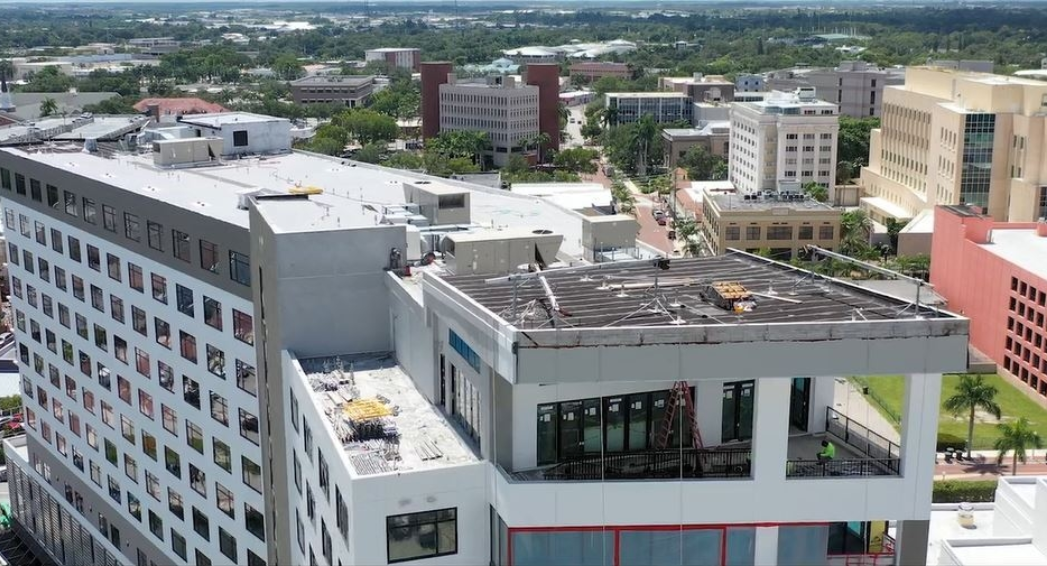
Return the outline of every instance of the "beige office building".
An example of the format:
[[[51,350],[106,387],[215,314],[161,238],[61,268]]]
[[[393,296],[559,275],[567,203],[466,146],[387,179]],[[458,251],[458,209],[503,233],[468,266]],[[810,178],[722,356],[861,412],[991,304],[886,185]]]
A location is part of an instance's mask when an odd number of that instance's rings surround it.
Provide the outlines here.
[[[1021,222],[1033,221],[1047,215],[1047,163],[1043,159],[1047,129],[1047,82],[997,75],[960,71],[938,67],[912,67],[907,70],[905,85],[887,87],[885,91],[881,129],[873,130],[870,142],[869,166],[862,168],[861,181],[864,193],[860,206],[877,222],[885,223],[887,219],[907,220],[936,205],[968,204],[983,207],[994,219]]]
[[[761,195],[727,194],[706,190],[702,194],[703,210],[701,217],[701,228],[710,253],[720,255],[733,248],[753,252],[768,250],[773,258],[784,260],[792,259],[806,245],[816,245],[825,249],[834,250],[839,246],[841,217],[843,210],[809,199],[791,197],[784,195],[765,198]]]
[[[452,75],[448,83],[439,85],[440,132],[460,130],[487,132],[490,145],[486,157],[497,166],[507,165],[510,154],[527,152],[526,144],[539,133],[539,87],[523,83],[513,76],[491,77],[484,79],[458,79]]]

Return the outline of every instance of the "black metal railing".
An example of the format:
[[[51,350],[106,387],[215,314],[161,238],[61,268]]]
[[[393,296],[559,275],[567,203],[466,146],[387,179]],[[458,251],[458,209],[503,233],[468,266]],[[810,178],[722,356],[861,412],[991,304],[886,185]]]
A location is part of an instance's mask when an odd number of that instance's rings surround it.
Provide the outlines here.
[[[586,481],[664,479],[741,478],[750,477],[751,461],[751,451],[747,449],[730,450],[724,449],[705,449],[697,450],[693,449],[655,451],[632,453],[616,453],[575,457],[545,469],[511,474],[514,479],[524,481]]]
[[[891,460],[901,458],[901,449],[899,445],[862,425],[831,407],[826,407],[826,431],[841,439],[848,445],[871,459]]]
[[[791,478],[804,477],[837,477],[860,476],[900,476],[900,458],[893,459],[848,459],[823,461],[796,459],[787,461],[786,476]]]

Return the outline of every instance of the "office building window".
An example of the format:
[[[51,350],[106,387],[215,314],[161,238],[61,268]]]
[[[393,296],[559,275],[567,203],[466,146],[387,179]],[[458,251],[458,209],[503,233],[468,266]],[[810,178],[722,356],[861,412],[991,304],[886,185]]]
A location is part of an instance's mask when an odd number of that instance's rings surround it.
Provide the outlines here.
[[[134,241],[140,241],[141,234],[140,231],[140,223],[139,218],[137,215],[129,213],[124,213],[124,221],[125,237]]]
[[[230,251],[230,275],[231,279],[244,285],[250,286],[250,267],[249,256],[238,252]]]
[[[218,273],[218,246],[215,244],[204,240],[200,240],[200,263],[201,267],[214,273]]]
[[[187,262],[191,262],[190,253],[190,249],[189,234],[177,230],[172,230],[173,253],[176,258]]]
[[[117,231],[116,222],[116,213],[114,208],[108,205],[102,204],[103,226],[105,230],[115,233]]]
[[[457,554],[457,510],[453,508],[436,511],[398,515],[387,517],[387,558],[390,563]]]

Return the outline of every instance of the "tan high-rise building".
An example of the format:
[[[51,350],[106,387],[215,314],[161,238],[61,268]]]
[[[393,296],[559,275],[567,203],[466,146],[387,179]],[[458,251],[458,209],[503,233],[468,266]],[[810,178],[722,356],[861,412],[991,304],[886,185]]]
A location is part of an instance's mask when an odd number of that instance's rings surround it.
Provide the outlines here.
[[[922,210],[938,205],[966,204],[980,206],[995,219],[1022,222],[1033,221],[1047,214],[1047,162],[1043,161],[1047,131],[1047,82],[991,74],[960,71],[937,67],[910,67],[904,84],[885,88],[881,129],[872,130],[869,165],[862,169],[861,179],[864,195],[860,205],[875,221],[883,223],[888,219],[909,220]]]

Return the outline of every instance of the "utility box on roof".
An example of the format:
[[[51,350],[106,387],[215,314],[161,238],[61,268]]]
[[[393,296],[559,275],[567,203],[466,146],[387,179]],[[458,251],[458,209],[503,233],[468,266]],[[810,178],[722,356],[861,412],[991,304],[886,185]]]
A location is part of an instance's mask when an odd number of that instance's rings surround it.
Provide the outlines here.
[[[470,223],[470,194],[467,190],[426,180],[419,180],[403,183],[405,202],[418,205],[420,213],[428,219],[431,225],[435,226]]]
[[[622,214],[614,214],[612,215],[585,215],[582,220],[582,237],[585,259],[593,261],[602,253],[636,248],[636,237],[639,230],[639,224],[633,216]]]
[[[450,271],[457,275],[481,274],[488,275],[503,275],[516,272],[521,265],[538,264],[545,266],[554,263],[564,237],[547,230],[520,230],[491,230],[471,232],[451,233],[446,236],[441,245],[444,255],[445,264]]]
[[[209,164],[217,164],[222,148],[222,140],[217,138],[193,138],[162,140],[154,141],[152,145],[153,151],[153,163],[158,167],[172,168],[181,167],[196,167]]]

